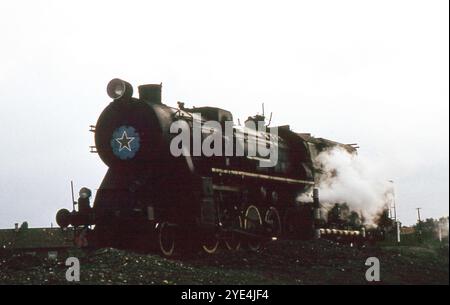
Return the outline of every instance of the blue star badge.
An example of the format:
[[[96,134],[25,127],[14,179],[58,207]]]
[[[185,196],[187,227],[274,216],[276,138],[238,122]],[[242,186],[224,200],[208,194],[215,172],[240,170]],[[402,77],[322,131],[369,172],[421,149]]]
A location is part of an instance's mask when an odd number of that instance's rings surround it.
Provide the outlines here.
[[[140,139],[138,134],[134,127],[128,126],[121,126],[115,130],[112,135],[111,141],[111,145],[113,152],[119,159],[123,160],[132,159],[136,154],[139,149],[140,145]]]

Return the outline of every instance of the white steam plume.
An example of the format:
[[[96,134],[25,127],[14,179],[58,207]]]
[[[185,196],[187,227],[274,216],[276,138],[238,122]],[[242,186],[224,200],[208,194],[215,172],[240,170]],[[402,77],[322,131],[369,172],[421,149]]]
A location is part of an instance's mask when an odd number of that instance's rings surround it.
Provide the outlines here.
[[[363,158],[340,147],[336,147],[319,154],[315,161],[315,166],[321,168],[323,172],[319,175],[318,185],[321,202],[324,206],[336,203],[347,203],[350,209],[362,214],[365,218],[367,224],[373,225],[377,215],[380,213],[389,201],[389,197],[392,193],[392,184],[383,177],[377,170],[377,165],[372,161]]]

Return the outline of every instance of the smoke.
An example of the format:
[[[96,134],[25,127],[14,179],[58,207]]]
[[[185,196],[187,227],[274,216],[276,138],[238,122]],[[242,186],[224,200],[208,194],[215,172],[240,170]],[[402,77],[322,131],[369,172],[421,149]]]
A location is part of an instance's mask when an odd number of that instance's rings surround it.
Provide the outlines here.
[[[354,210],[364,217],[367,225],[374,225],[376,219],[392,198],[393,190],[392,183],[385,179],[379,171],[380,167],[374,161],[363,158],[340,147],[335,147],[331,149],[321,152],[317,157],[315,161],[315,166],[319,171],[318,185],[321,203],[326,207],[336,203],[347,203],[351,210]]]

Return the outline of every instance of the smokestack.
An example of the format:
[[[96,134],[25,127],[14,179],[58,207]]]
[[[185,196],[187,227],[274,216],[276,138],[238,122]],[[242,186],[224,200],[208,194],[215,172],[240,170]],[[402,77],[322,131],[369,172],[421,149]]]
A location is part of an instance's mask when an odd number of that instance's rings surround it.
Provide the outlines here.
[[[161,94],[162,84],[146,84],[148,85],[144,85],[138,86],[139,96],[139,98],[149,103],[154,103],[161,104]]]

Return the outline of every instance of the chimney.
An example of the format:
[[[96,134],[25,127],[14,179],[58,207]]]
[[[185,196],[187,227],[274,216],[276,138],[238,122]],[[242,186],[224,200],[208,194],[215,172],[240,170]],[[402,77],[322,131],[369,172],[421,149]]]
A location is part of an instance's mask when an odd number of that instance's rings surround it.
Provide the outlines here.
[[[15,223],[14,226],[16,232],[20,231],[19,230],[19,224],[17,223]]]
[[[138,86],[139,96],[139,98],[149,103],[154,103],[161,104],[161,92],[162,84],[146,84],[148,85],[144,85]]]

